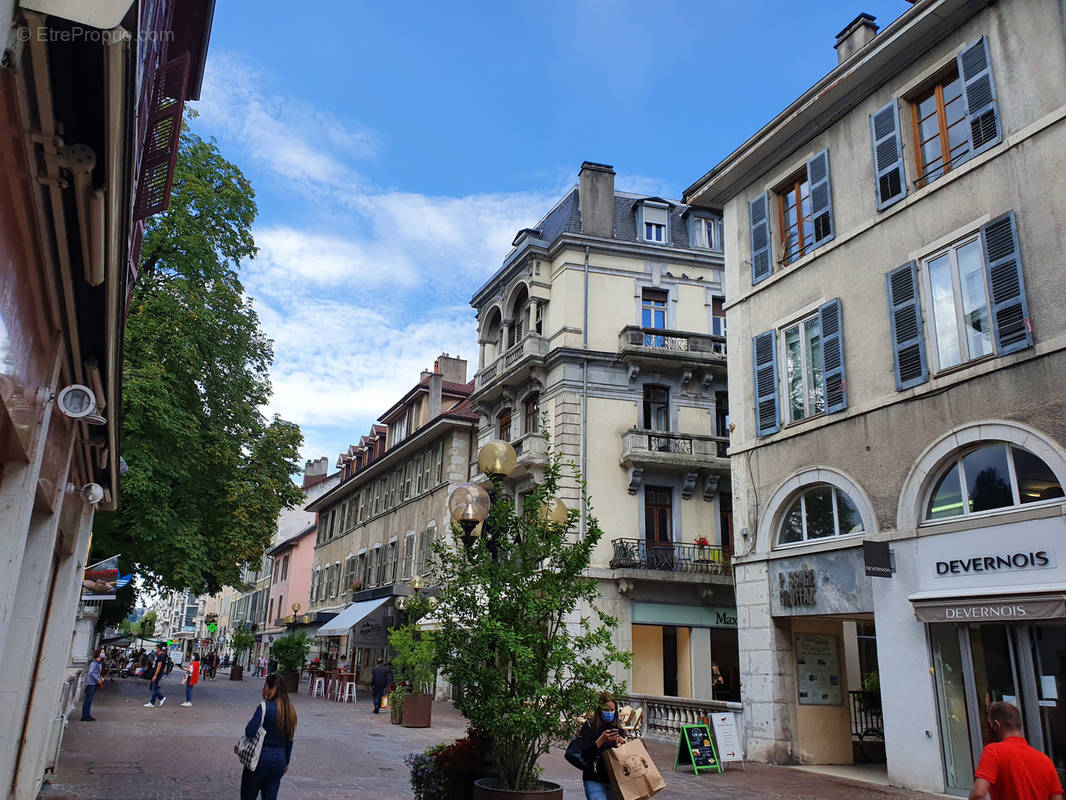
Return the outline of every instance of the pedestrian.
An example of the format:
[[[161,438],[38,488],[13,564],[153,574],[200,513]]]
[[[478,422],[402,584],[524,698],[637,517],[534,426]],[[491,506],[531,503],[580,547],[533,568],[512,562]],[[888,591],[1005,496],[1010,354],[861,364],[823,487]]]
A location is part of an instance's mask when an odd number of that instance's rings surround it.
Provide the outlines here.
[[[259,656],[257,660],[256,677],[259,677],[263,675],[265,670],[265,660],[263,656]]]
[[[260,716],[264,706],[259,706],[246,726],[245,734],[249,739],[256,735],[261,722],[266,731],[258,763],[254,771],[245,768],[242,774],[240,800],[276,800],[281,779],[287,769],[291,756],[293,740],[297,722],[296,712],[278,674],[267,675],[262,694],[265,704],[265,715]]]
[[[91,707],[96,691],[103,682],[102,672],[103,650],[98,650],[90,663],[84,689],[85,696],[82,708],[81,721],[97,721],[91,715]]]
[[[610,778],[602,755],[603,751],[613,748],[624,742],[624,737],[617,723],[616,702],[607,692],[601,692],[598,699],[598,708],[594,715],[583,724],[579,734],[583,767],[583,782],[586,800],[613,800],[616,796],[610,782]]]
[[[199,654],[194,654],[192,660],[188,667],[181,667],[187,673],[184,680],[186,687],[186,701],[180,705],[184,707],[192,707],[192,688],[198,683],[200,674],[201,665]]]
[[[151,674],[150,683],[151,693],[149,702],[145,704],[146,709],[154,707],[157,699],[160,708],[165,702],[166,698],[162,693],[160,687],[161,681],[165,671],[168,658],[162,644],[156,645],[154,663],[151,667]]]
[[[213,682],[215,680],[220,663],[220,659],[217,651],[214,651],[211,655],[211,665],[210,678]]]
[[[278,668],[278,663],[277,659],[273,656],[271,656],[268,662],[267,674],[271,675],[276,673]]]
[[[993,702],[986,713],[993,742],[984,747],[975,774],[975,781],[969,795],[969,800],[983,800],[990,795],[993,800],[1063,800],[1063,789],[1055,767],[1048,757],[1028,744],[1023,737],[1021,716],[1017,707],[1007,702]]]
[[[389,684],[389,674],[383,659],[379,657],[372,671],[370,686],[372,693],[374,707],[372,713],[376,714],[380,713],[382,699]]]

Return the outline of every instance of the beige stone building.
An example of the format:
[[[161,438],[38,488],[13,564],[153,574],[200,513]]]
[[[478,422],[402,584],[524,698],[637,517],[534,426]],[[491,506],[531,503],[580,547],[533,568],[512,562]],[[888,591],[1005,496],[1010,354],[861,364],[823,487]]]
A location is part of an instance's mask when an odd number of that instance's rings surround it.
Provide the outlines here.
[[[616,191],[612,167],[585,162],[576,185],[533,227],[519,231],[498,272],[472,296],[477,313],[480,354],[472,400],[479,415],[478,444],[498,439],[510,441],[518,453],[518,467],[506,484],[517,502],[541,478],[547,457],[547,438],[584,472],[596,516],[606,534],[594,555],[592,574],[599,582],[606,609],[619,618],[618,645],[634,653],[633,671],[624,675],[634,695],[650,706],[653,728],[674,729],[705,700],[739,700],[736,624],[729,555],[732,549],[722,270],[722,217],[661,198]],[[560,495],[570,508],[580,507],[578,485],[571,474]]]
[[[441,537],[451,538],[447,502],[452,489],[467,480],[475,441],[476,416],[471,412],[468,399],[473,385],[467,381],[467,361],[443,353],[413,388],[391,407],[359,442],[340,455],[338,462],[341,478],[339,484],[306,507],[317,515],[318,527],[310,596],[310,614],[323,623],[318,629],[318,652],[328,664],[346,657],[355,668],[360,682],[367,682],[375,659],[386,656],[388,629],[397,622],[396,598],[411,595],[410,578],[432,576],[432,544]]]
[[[882,31],[864,14],[838,35],[839,65],[685,192],[690,205],[724,210],[734,504],[739,535],[735,560],[746,743],[749,757],[781,762],[848,763],[857,758],[886,760],[891,782],[918,789],[966,794],[988,733],[987,706],[994,701],[1012,702],[1022,710],[1026,736],[1066,773],[1066,714],[1060,694],[1066,678],[1066,531],[1062,487],[1066,477],[1066,287],[1062,266],[1066,137],[1066,53],[1062,4],[1040,0],[1002,2],[918,1]]]

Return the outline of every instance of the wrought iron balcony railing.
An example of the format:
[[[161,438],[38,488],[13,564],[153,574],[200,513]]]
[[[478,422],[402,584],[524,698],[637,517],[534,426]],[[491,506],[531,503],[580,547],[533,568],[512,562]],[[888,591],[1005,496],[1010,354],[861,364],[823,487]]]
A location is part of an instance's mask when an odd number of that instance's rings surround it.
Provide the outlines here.
[[[731,575],[731,550],[717,546],[683,543],[653,544],[644,539],[621,538],[612,540],[613,555],[609,565],[612,569],[639,569],[721,575]]]

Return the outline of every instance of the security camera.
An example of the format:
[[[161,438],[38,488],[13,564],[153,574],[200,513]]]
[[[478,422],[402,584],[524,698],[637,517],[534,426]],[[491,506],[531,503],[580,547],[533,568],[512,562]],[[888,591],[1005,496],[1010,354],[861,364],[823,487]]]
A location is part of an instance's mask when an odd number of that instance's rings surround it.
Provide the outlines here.
[[[65,415],[73,419],[81,419],[93,414],[97,406],[95,395],[89,387],[77,384],[73,384],[63,389],[56,399],[58,407]]]
[[[98,484],[92,482],[81,487],[78,492],[82,500],[89,504],[94,505],[105,499],[105,490]]]

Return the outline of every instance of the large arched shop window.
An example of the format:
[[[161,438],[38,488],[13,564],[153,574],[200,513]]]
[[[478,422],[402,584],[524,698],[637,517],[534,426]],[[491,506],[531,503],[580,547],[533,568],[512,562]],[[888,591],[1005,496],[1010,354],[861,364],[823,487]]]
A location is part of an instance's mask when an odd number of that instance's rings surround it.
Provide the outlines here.
[[[944,465],[931,485],[924,507],[923,518],[926,522],[989,511],[1023,506],[1064,497],[1062,483],[1045,461],[1019,446],[1002,442],[991,442],[960,450]]]
[[[859,509],[849,495],[841,489],[827,482],[805,486],[795,495],[782,515],[777,540],[778,545],[787,545],[864,532],[865,528]]]

